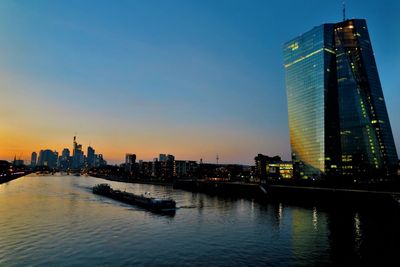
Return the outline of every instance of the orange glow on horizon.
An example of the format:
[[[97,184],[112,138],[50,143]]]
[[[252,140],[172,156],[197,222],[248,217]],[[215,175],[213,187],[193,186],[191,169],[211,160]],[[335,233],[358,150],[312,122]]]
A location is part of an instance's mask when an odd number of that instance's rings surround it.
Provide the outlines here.
[[[115,107],[104,105],[96,106],[95,110],[83,108],[70,99],[63,100],[57,96],[67,91],[78,98],[77,90],[64,85],[45,83],[30,78],[24,75],[4,71],[0,76],[0,99],[6,99],[0,108],[0,120],[3,124],[0,128],[0,159],[12,160],[16,157],[30,163],[31,153],[46,149],[50,149],[61,154],[63,149],[68,148],[72,154],[73,135],[77,134],[77,142],[83,146],[84,155],[87,155],[87,148],[90,144],[95,150],[95,154],[102,154],[107,162],[113,164],[124,162],[126,153],[135,153],[138,160],[151,160],[161,153],[173,154],[176,159],[199,161],[201,157],[204,162],[215,162],[216,153],[220,154],[220,163],[231,163],[254,164],[254,157],[259,153],[274,155],[280,155],[289,159],[288,149],[289,145],[288,138],[277,132],[267,133],[242,125],[236,120],[222,122],[218,119],[202,120],[197,121],[189,119],[183,122],[167,113],[164,109],[153,111],[154,107],[149,110],[143,110],[142,105],[132,112],[138,116],[128,115]],[[90,104],[97,103],[92,101],[88,100]]]
[[[199,161],[201,157],[204,162],[209,162],[214,163],[216,154],[220,154],[220,163],[234,163],[253,164],[254,157],[257,153],[256,144],[249,148],[247,143],[237,144],[235,136],[225,137],[224,143],[219,143],[209,139],[196,142],[190,140],[193,136],[186,138],[179,136],[162,139],[158,138],[144,140],[141,136],[133,137],[121,136],[117,139],[107,136],[99,136],[96,141],[91,141],[87,138],[81,138],[78,134],[77,142],[82,145],[84,153],[87,156],[87,148],[90,144],[95,150],[95,154],[103,154],[105,160],[110,164],[118,164],[124,162],[126,153],[133,153],[137,155],[137,160],[151,161],[154,158],[158,158],[159,154],[163,153],[175,155],[176,159]],[[39,154],[40,150],[49,149],[56,151],[61,155],[63,149],[67,147],[72,155],[72,146],[73,136],[69,136],[57,134],[52,135],[48,133],[44,136],[31,132],[28,134],[21,131],[8,130],[3,128],[0,133],[0,159],[11,161],[15,158],[24,160],[25,164],[29,164],[31,159],[31,153],[35,152]]]

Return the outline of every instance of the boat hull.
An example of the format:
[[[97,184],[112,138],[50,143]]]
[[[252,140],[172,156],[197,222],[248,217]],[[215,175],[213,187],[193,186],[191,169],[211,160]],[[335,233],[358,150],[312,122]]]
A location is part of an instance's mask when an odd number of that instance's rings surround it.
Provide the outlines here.
[[[171,212],[171,211],[175,212],[176,206],[176,202],[171,199],[158,199],[141,195],[136,195],[132,193],[127,192],[118,190],[115,190],[108,186],[102,185],[98,185],[93,188],[93,193],[99,195],[105,196],[128,204],[135,205],[154,211],[163,212]]]

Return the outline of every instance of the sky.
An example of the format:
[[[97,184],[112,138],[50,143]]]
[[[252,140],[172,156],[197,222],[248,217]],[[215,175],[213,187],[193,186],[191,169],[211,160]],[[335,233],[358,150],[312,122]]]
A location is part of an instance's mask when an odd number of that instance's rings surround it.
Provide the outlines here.
[[[172,0],[112,1],[90,0],[82,1],[2,0],[0,7],[0,159],[29,159],[32,152],[48,148],[61,152],[64,147],[71,149],[74,134],[85,150],[89,144],[110,163],[123,162],[125,153],[135,153],[138,159],[150,160],[162,153],[174,154],[176,158],[214,162],[218,153],[221,163],[253,164],[256,154],[278,155],[287,160],[291,159],[283,62],[283,43],[323,23],[342,21],[342,1],[334,0],[259,1],[215,0]],[[397,148],[400,152],[400,98],[398,94],[400,87],[400,0],[350,0],[346,2],[348,18],[366,18]]]

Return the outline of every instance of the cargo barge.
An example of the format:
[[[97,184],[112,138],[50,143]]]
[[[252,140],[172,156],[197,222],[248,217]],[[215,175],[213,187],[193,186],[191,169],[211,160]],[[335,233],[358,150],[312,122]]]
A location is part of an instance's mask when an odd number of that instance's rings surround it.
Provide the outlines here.
[[[117,190],[112,189],[109,184],[99,184],[94,186],[92,190],[94,194],[105,196],[125,203],[135,205],[151,210],[151,211],[167,213],[175,212],[176,208],[176,202],[171,199],[164,199],[151,197],[147,192],[145,195],[137,195],[128,192]]]

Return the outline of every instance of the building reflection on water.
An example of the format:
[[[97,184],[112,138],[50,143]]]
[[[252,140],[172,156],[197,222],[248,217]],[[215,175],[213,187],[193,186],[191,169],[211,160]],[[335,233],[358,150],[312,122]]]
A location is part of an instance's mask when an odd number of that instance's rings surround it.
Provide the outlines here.
[[[396,264],[398,261],[397,255],[400,250],[399,211],[394,208],[377,207],[372,209],[364,208],[355,209],[342,207],[331,210],[327,212],[328,220],[330,253],[334,264],[341,265],[373,265],[380,266],[389,264],[390,265]]]
[[[392,207],[377,207],[373,208],[363,207],[326,206],[300,207],[287,206],[282,203],[273,203],[259,209],[269,217],[273,230],[278,233],[280,238],[288,238],[293,255],[297,262],[303,262],[312,255],[321,258],[314,263],[318,265],[349,266],[358,266],[373,265],[377,266],[395,265],[398,261],[397,256],[400,250],[400,208]],[[325,252],[321,251],[325,247]]]

